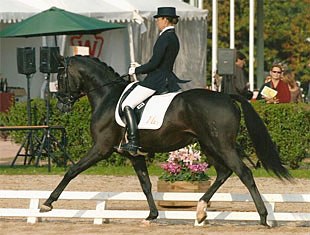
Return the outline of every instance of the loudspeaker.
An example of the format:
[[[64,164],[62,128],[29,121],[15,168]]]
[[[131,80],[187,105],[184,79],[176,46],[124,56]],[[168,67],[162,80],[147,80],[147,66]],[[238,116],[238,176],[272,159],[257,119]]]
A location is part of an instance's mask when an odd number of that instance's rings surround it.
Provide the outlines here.
[[[40,50],[40,72],[45,73],[57,73],[58,71],[59,63],[58,59],[59,55],[59,47],[41,47]]]
[[[219,48],[218,51],[218,74],[223,75],[234,75],[235,71],[236,54],[236,50],[235,49]]]
[[[28,75],[32,74],[36,72],[35,53],[35,48],[30,47],[27,47],[23,48],[17,48],[17,63],[18,73]]]

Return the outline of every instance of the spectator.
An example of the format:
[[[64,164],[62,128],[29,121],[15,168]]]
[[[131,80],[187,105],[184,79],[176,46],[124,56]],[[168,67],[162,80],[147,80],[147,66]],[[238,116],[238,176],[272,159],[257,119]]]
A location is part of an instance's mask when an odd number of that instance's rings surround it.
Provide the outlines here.
[[[233,76],[228,75],[224,75],[222,79],[221,88],[221,92],[231,94],[238,94],[245,97],[245,98],[250,99],[252,98],[253,94],[249,89],[249,84],[244,71],[244,66],[246,62],[246,58],[245,55],[238,51],[236,54],[235,71],[235,72]]]
[[[256,99],[258,100],[265,99],[266,103],[289,103],[291,100],[291,96],[288,84],[283,81],[282,80],[283,70],[281,65],[276,64],[271,67],[270,73],[270,77],[271,77],[270,81],[263,84],[259,91],[259,92]],[[266,86],[273,89],[277,91],[277,92],[276,96],[272,97],[264,97],[261,93],[265,86]]]
[[[288,84],[291,97],[291,102],[296,103],[301,102],[302,100],[301,92],[300,88],[297,83],[295,79],[295,76],[293,72],[291,71],[285,71],[283,74],[283,81],[287,83]]]

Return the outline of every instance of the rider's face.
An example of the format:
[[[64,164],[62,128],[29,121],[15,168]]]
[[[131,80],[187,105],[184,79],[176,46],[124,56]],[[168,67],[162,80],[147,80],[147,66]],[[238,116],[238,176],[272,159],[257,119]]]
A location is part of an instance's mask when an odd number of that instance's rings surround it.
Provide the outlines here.
[[[157,18],[156,19],[156,24],[160,32],[161,31],[168,25],[168,20],[164,17],[159,17]]]

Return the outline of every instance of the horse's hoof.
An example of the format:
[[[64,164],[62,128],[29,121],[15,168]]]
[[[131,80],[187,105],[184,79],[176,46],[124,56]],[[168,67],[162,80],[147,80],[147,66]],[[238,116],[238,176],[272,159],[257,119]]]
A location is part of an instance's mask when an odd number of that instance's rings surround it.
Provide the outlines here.
[[[198,202],[197,207],[196,214],[196,218],[198,223],[202,223],[207,217],[206,208],[207,208],[207,204],[206,202],[201,200],[201,201]]]
[[[277,222],[275,221],[267,221],[267,216],[262,216],[261,220],[260,221],[260,226],[263,226],[265,228],[270,228],[275,227],[277,226]]]
[[[266,225],[264,226],[267,228],[273,228],[278,226],[278,222],[276,221],[268,221]]]
[[[141,225],[144,226],[150,226],[151,225],[151,221],[149,220],[145,220],[145,219],[141,221]]]
[[[157,219],[155,219],[149,220],[145,219],[141,221],[141,226],[144,227],[148,227],[157,223]]]
[[[54,208],[52,206],[48,206],[43,204],[44,205],[41,205],[39,213],[40,211],[40,213],[47,212],[48,212],[52,210]]]
[[[266,228],[269,229],[273,227],[276,227],[277,225],[276,221],[270,221],[267,223],[268,222],[264,223],[260,223],[260,225],[262,228]]]

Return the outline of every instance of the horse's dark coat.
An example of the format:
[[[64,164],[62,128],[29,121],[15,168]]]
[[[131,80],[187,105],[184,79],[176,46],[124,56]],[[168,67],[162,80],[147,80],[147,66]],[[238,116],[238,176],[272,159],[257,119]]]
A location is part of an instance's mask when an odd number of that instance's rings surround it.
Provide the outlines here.
[[[250,169],[243,163],[236,147],[236,140],[240,124],[241,112],[237,102],[241,103],[241,109],[243,110],[245,122],[257,154],[263,165],[267,170],[271,170],[280,178],[290,178],[288,171],[282,166],[279,156],[264,124],[249,102],[241,97],[228,95],[203,89],[193,89],[181,93],[176,96],[169,107],[162,127],[157,130],[140,130],[140,143],[143,151],[151,153],[172,151],[185,146],[195,141],[199,142],[202,152],[206,154],[208,160],[215,168],[217,172],[216,180],[207,192],[200,199],[208,203],[212,196],[233,172],[237,175],[248,189],[252,196],[261,220],[261,224],[266,225],[267,211],[256,186]],[[44,207],[52,208],[52,203],[57,200],[62,192],[70,181],[79,174],[101,160],[109,157],[114,150],[114,146],[119,144],[124,134],[124,129],[117,125],[114,114],[117,102],[126,84],[110,67],[96,59],[86,57],[76,56],[65,59],[64,69],[58,73],[59,91],[59,107],[68,112],[75,101],[83,94],[87,95],[92,108],[91,133],[94,143],[87,155],[69,169],[60,183],[44,203]],[[158,212],[151,193],[151,185],[144,157],[129,157],[137,174],[149,205],[150,213],[146,220],[157,219]]]

